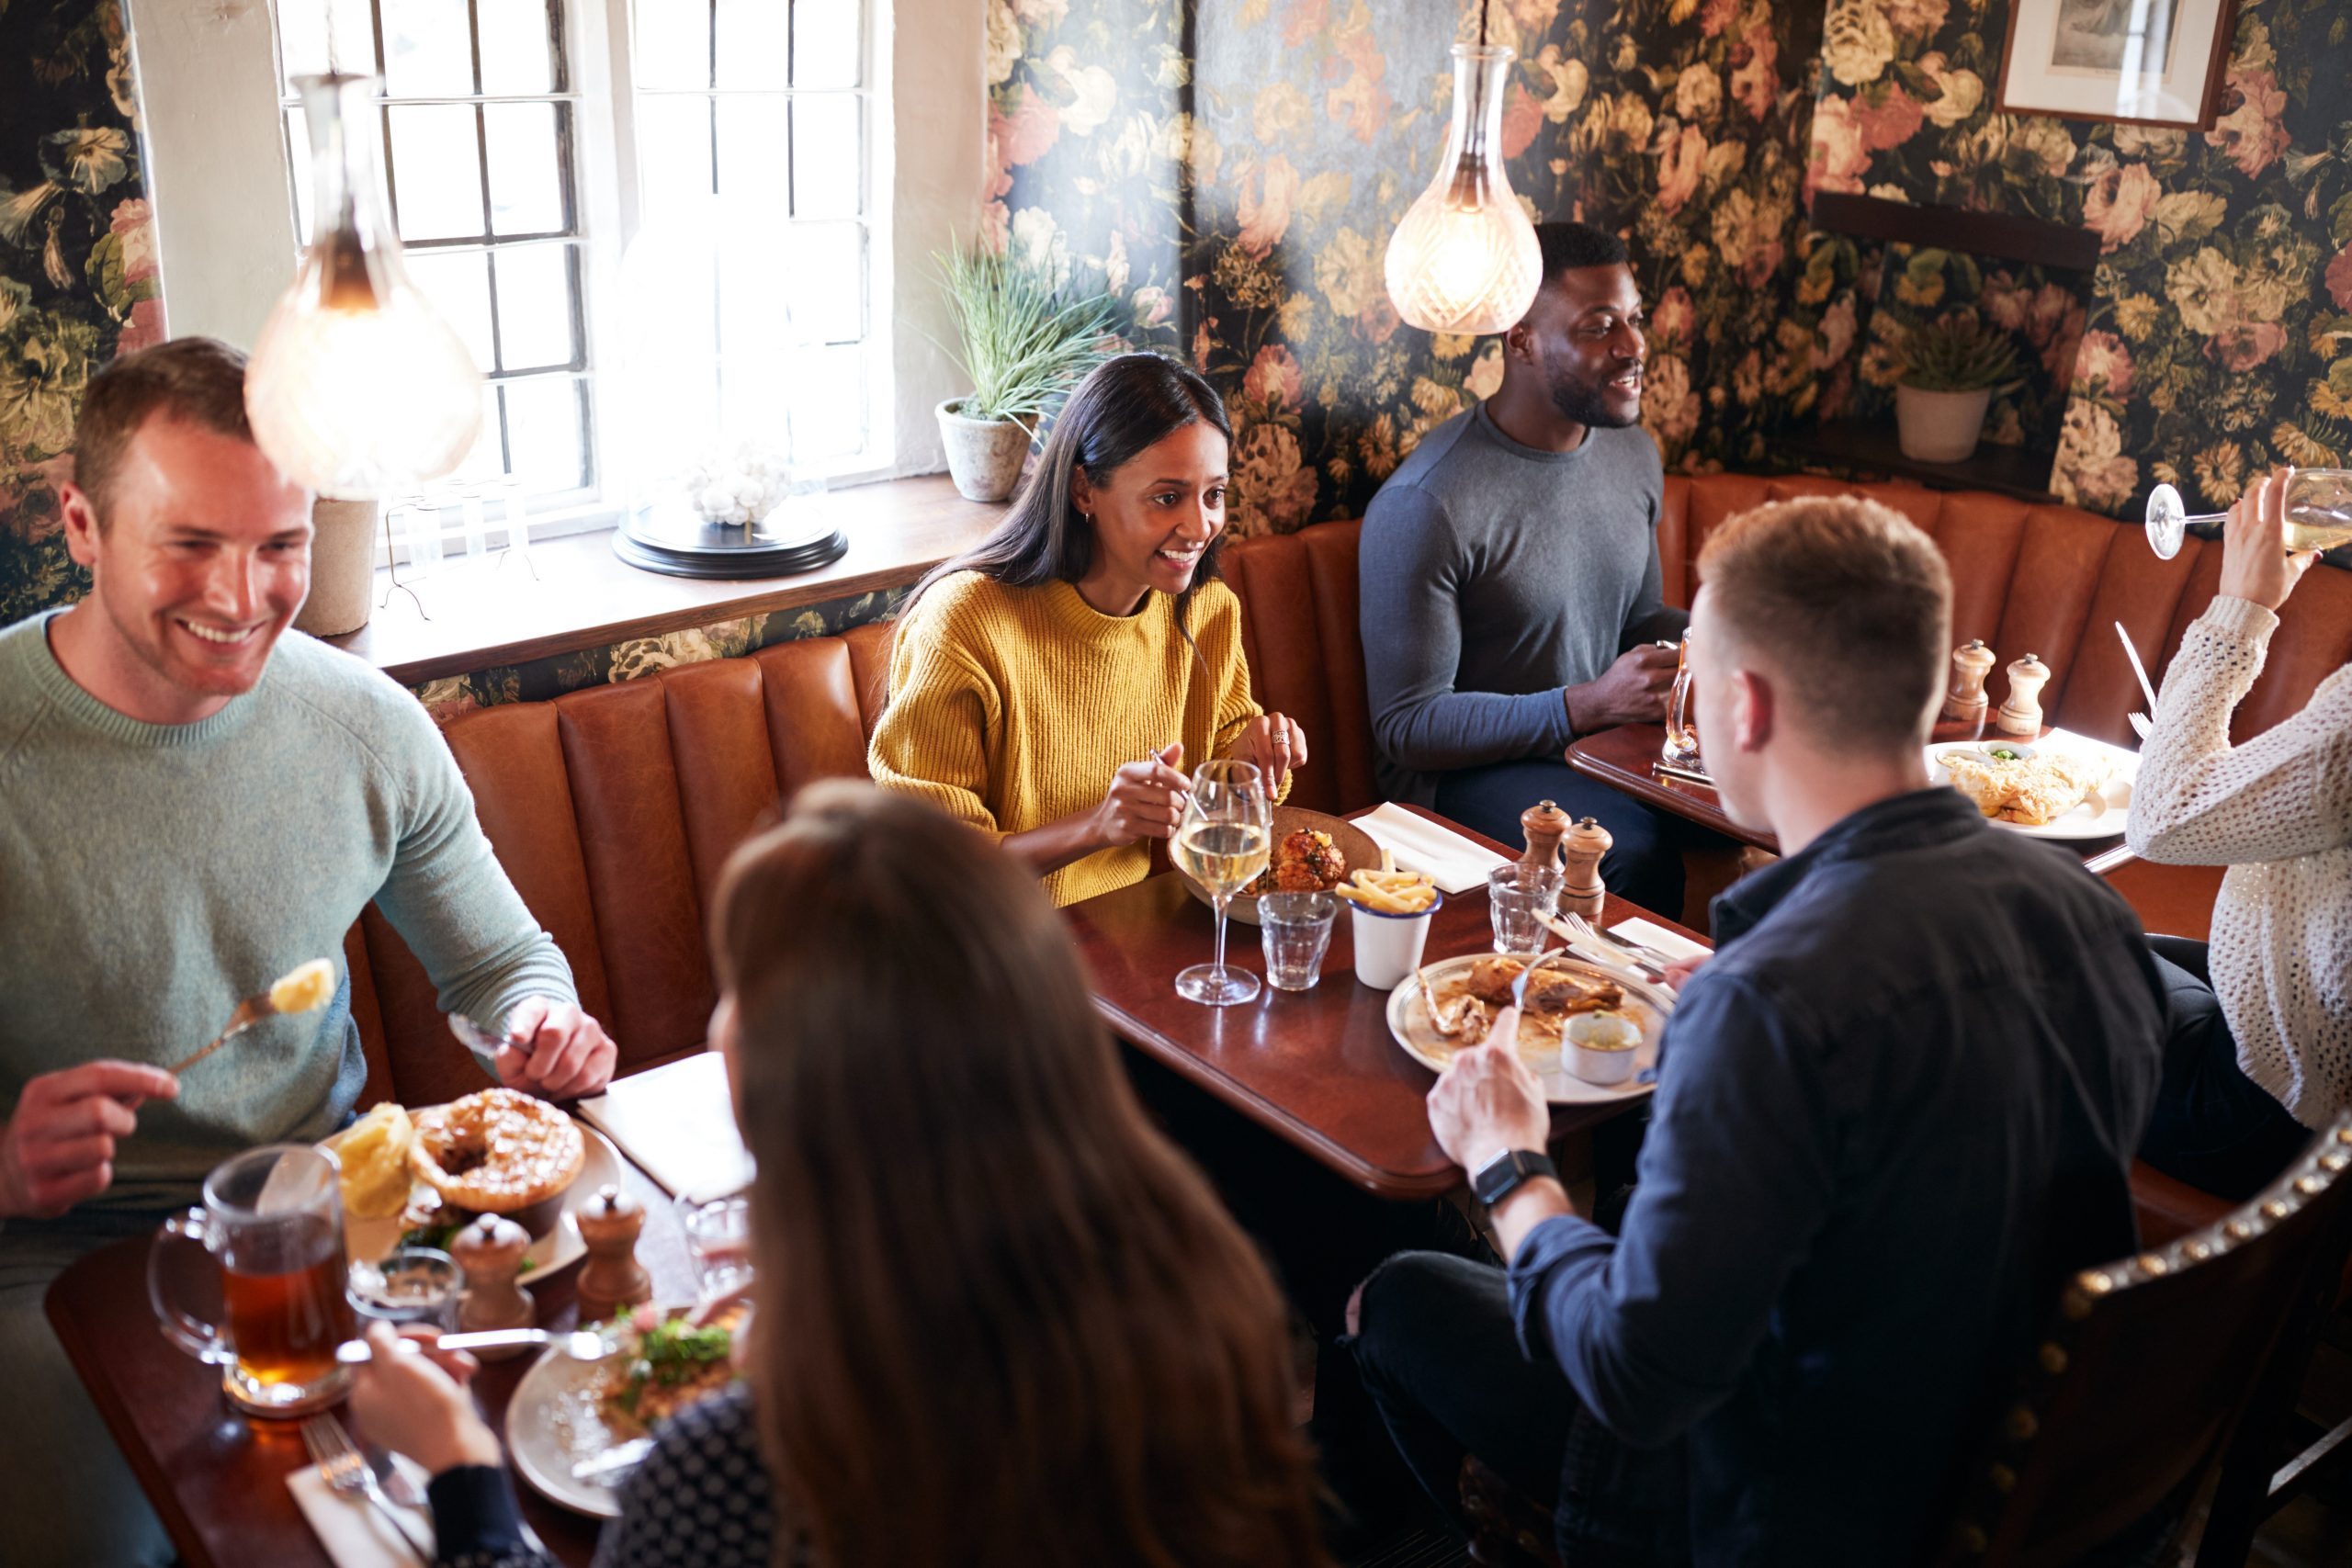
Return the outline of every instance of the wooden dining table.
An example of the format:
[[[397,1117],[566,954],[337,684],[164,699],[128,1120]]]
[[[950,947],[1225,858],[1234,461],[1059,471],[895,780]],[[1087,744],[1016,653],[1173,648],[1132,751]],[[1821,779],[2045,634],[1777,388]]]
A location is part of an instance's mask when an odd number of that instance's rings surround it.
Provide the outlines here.
[[[180,1353],[162,1335],[148,1302],[146,1274],[149,1240],[135,1236],[95,1251],[68,1268],[51,1287],[45,1302],[50,1322],[187,1568],[332,1568],[332,1562],[287,1489],[288,1476],[309,1462],[298,1421],[246,1416],[230,1405],[218,1370]],[[642,1203],[647,1218],[637,1255],[651,1275],[657,1301],[688,1301],[695,1295],[695,1275],[671,1198],[648,1175],[622,1158],[626,1189]],[[551,1552],[566,1564],[587,1564],[593,1557],[601,1522],[548,1503],[517,1480],[524,1515]],[[532,1356],[485,1364],[472,1384],[492,1430],[503,1433],[507,1404]],[[545,1326],[568,1329],[575,1321],[575,1266],[530,1286]]]
[[[1462,1185],[1465,1178],[1437,1145],[1423,1104],[1436,1076],[1404,1051],[1387,1027],[1389,993],[1355,981],[1350,916],[1342,904],[1317,986],[1301,994],[1264,987],[1255,1001],[1225,1009],[1203,1006],[1175,993],[1176,973],[1214,956],[1214,917],[1176,875],[1169,873],[1074,905],[1066,911],[1090,972],[1097,1009],[1122,1039],[1233,1110],[1283,1137],[1357,1186],[1385,1200],[1407,1201],[1442,1195]],[[1423,961],[1492,950],[1487,896],[1482,886],[1448,897],[1432,919]],[[1554,1108],[1552,1130],[1555,1140],[1624,1112],[1635,1100]],[[1227,961],[1264,974],[1258,930],[1237,920],[1229,927]],[[1695,942],[1705,940],[1666,918],[1610,896],[1601,924],[1639,917]],[[1498,853],[1516,858],[1524,846],[1504,846],[1424,810],[1418,813]]]
[[[1076,905],[1065,912],[1090,968],[1097,1010],[1129,1043],[1370,1191],[1396,1201],[1445,1194],[1464,1179],[1431,1137],[1423,1100],[1435,1077],[1394,1042],[1384,1017],[1390,993],[1355,982],[1348,916],[1340,913],[1319,985],[1302,994],[1266,990],[1250,1005],[1215,1010],[1179,998],[1172,987],[1177,971],[1212,956],[1213,917],[1170,874]],[[148,1238],[134,1236],[93,1252],[66,1269],[47,1292],[47,1316],[188,1568],[331,1568],[331,1561],[292,1499],[286,1480],[308,1461],[297,1422],[244,1416],[226,1401],[218,1371],[183,1355],[162,1336],[147,1300]],[[637,1254],[651,1274],[657,1300],[692,1300],[695,1280],[671,1196],[623,1156],[624,1182],[648,1215]],[[525,1517],[558,1560],[582,1565],[593,1558],[600,1523],[541,1500],[517,1479]],[[1433,919],[1426,957],[1491,950],[1490,925],[1484,887],[1449,897]],[[531,1358],[486,1364],[472,1384],[483,1415],[503,1434],[508,1403]],[[532,1286],[544,1326],[573,1326],[575,1267]],[[1555,1138],[1623,1112],[1635,1100],[1555,1110]],[[1262,974],[1256,929],[1235,921],[1227,957]],[[1611,897],[1603,924],[1639,915],[1695,940],[1673,922]],[[1455,829],[1499,853],[1518,852]]]
[[[1576,738],[1566,750],[1566,761],[1575,772],[1600,782],[1656,809],[1690,820],[1748,846],[1778,853],[1778,840],[1769,830],[1737,824],[1725,811],[1713,786],[1658,773],[1665,734],[1662,725],[1626,725]],[[1931,731],[1931,744],[2003,739],[1981,724],[1939,721]],[[2121,833],[2062,840],[2086,861],[2112,850],[2123,840]]]

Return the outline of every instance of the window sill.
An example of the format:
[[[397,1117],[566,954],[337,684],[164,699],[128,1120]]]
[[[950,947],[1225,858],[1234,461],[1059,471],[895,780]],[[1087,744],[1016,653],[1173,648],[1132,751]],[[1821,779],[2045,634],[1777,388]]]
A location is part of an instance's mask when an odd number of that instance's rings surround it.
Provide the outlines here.
[[[659,575],[630,567],[613,554],[609,529],[537,544],[529,552],[530,566],[505,560],[503,552],[450,559],[423,579],[401,572],[402,587],[413,585],[424,610],[404,592],[390,592],[390,574],[377,570],[371,621],[357,631],[330,640],[407,685],[709,625],[746,615],[771,614],[913,582],[931,566],[978,543],[1002,516],[1003,507],[963,500],[944,475],[933,475],[829,491],[827,501],[850,545],[846,555],[826,567],[798,576],[734,581],[696,580]]]

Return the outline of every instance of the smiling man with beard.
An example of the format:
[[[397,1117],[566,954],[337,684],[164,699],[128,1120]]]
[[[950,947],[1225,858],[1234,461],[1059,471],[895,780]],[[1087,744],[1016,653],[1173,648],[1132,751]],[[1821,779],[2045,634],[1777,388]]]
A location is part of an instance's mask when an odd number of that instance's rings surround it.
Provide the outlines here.
[[[1645,348],[1642,303],[1622,241],[1585,223],[1539,225],[1544,279],[1524,318],[1503,334],[1504,382],[1492,398],[1430,432],[1373,501],[1360,547],[1361,623],[1382,786],[1393,799],[1424,806],[1508,843],[1518,840],[1520,813],[1543,797],[1602,821],[1616,840],[1601,872],[1613,892],[1674,918],[1682,908],[1682,864],[1673,826],[1628,797],[1570,771],[1563,752],[1574,736],[1628,723],[1661,721],[1677,660],[1671,645],[1688,616],[1664,605],[1656,531],[1663,494],[1660,457],[1638,422]]]

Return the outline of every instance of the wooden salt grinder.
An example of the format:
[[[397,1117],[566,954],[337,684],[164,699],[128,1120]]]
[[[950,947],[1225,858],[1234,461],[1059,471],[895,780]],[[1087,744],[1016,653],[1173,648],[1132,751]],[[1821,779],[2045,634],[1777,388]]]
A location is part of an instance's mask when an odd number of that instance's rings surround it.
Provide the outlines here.
[[[640,1203],[611,1184],[605,1184],[591,1202],[577,1212],[576,1219],[587,1253],[577,1284],[578,1320],[582,1325],[609,1318],[618,1310],[650,1301],[652,1292],[650,1275],[633,1256],[645,1219]]]
[[[536,1320],[536,1303],[530,1292],[516,1281],[530,1240],[527,1233],[513,1220],[487,1213],[475,1223],[463,1228],[449,1244],[449,1251],[464,1271],[467,1286],[458,1314],[458,1327],[466,1331],[529,1327]],[[523,1347],[508,1350],[475,1352],[484,1359],[498,1359],[522,1353]]]
[[[1564,913],[1576,914],[1596,922],[1601,919],[1605,890],[1599,870],[1599,862],[1613,845],[1612,836],[1590,816],[1577,820],[1565,833],[1562,849],[1566,868],[1566,879],[1559,905]]]
[[[2029,739],[2038,738],[2042,728],[2043,716],[2039,695],[2052,671],[2031,652],[2007,666],[2009,691],[1996,716],[1996,727],[2001,732]]]
[[[1547,799],[1523,812],[1521,818],[1526,847],[1520,863],[1538,872],[1558,873],[1560,866],[1560,843],[1570,824],[1567,815],[1554,802]]]
[[[1940,716],[1946,720],[1983,725],[1989,702],[1984,685],[1996,661],[1996,654],[1979,639],[1974,639],[1954,651],[1951,657],[1952,682]]]

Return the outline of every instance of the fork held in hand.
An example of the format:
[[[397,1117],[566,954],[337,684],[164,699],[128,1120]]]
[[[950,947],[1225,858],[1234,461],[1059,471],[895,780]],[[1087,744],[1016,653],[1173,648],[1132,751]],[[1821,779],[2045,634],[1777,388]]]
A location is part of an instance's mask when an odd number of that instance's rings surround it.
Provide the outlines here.
[[[355,1445],[338,1419],[331,1412],[307,1418],[300,1428],[308,1450],[329,1487],[339,1495],[360,1495],[380,1511],[407,1548],[422,1563],[432,1564],[435,1556],[429,1544],[420,1541],[413,1532],[410,1521],[385,1494],[367,1459]]]

